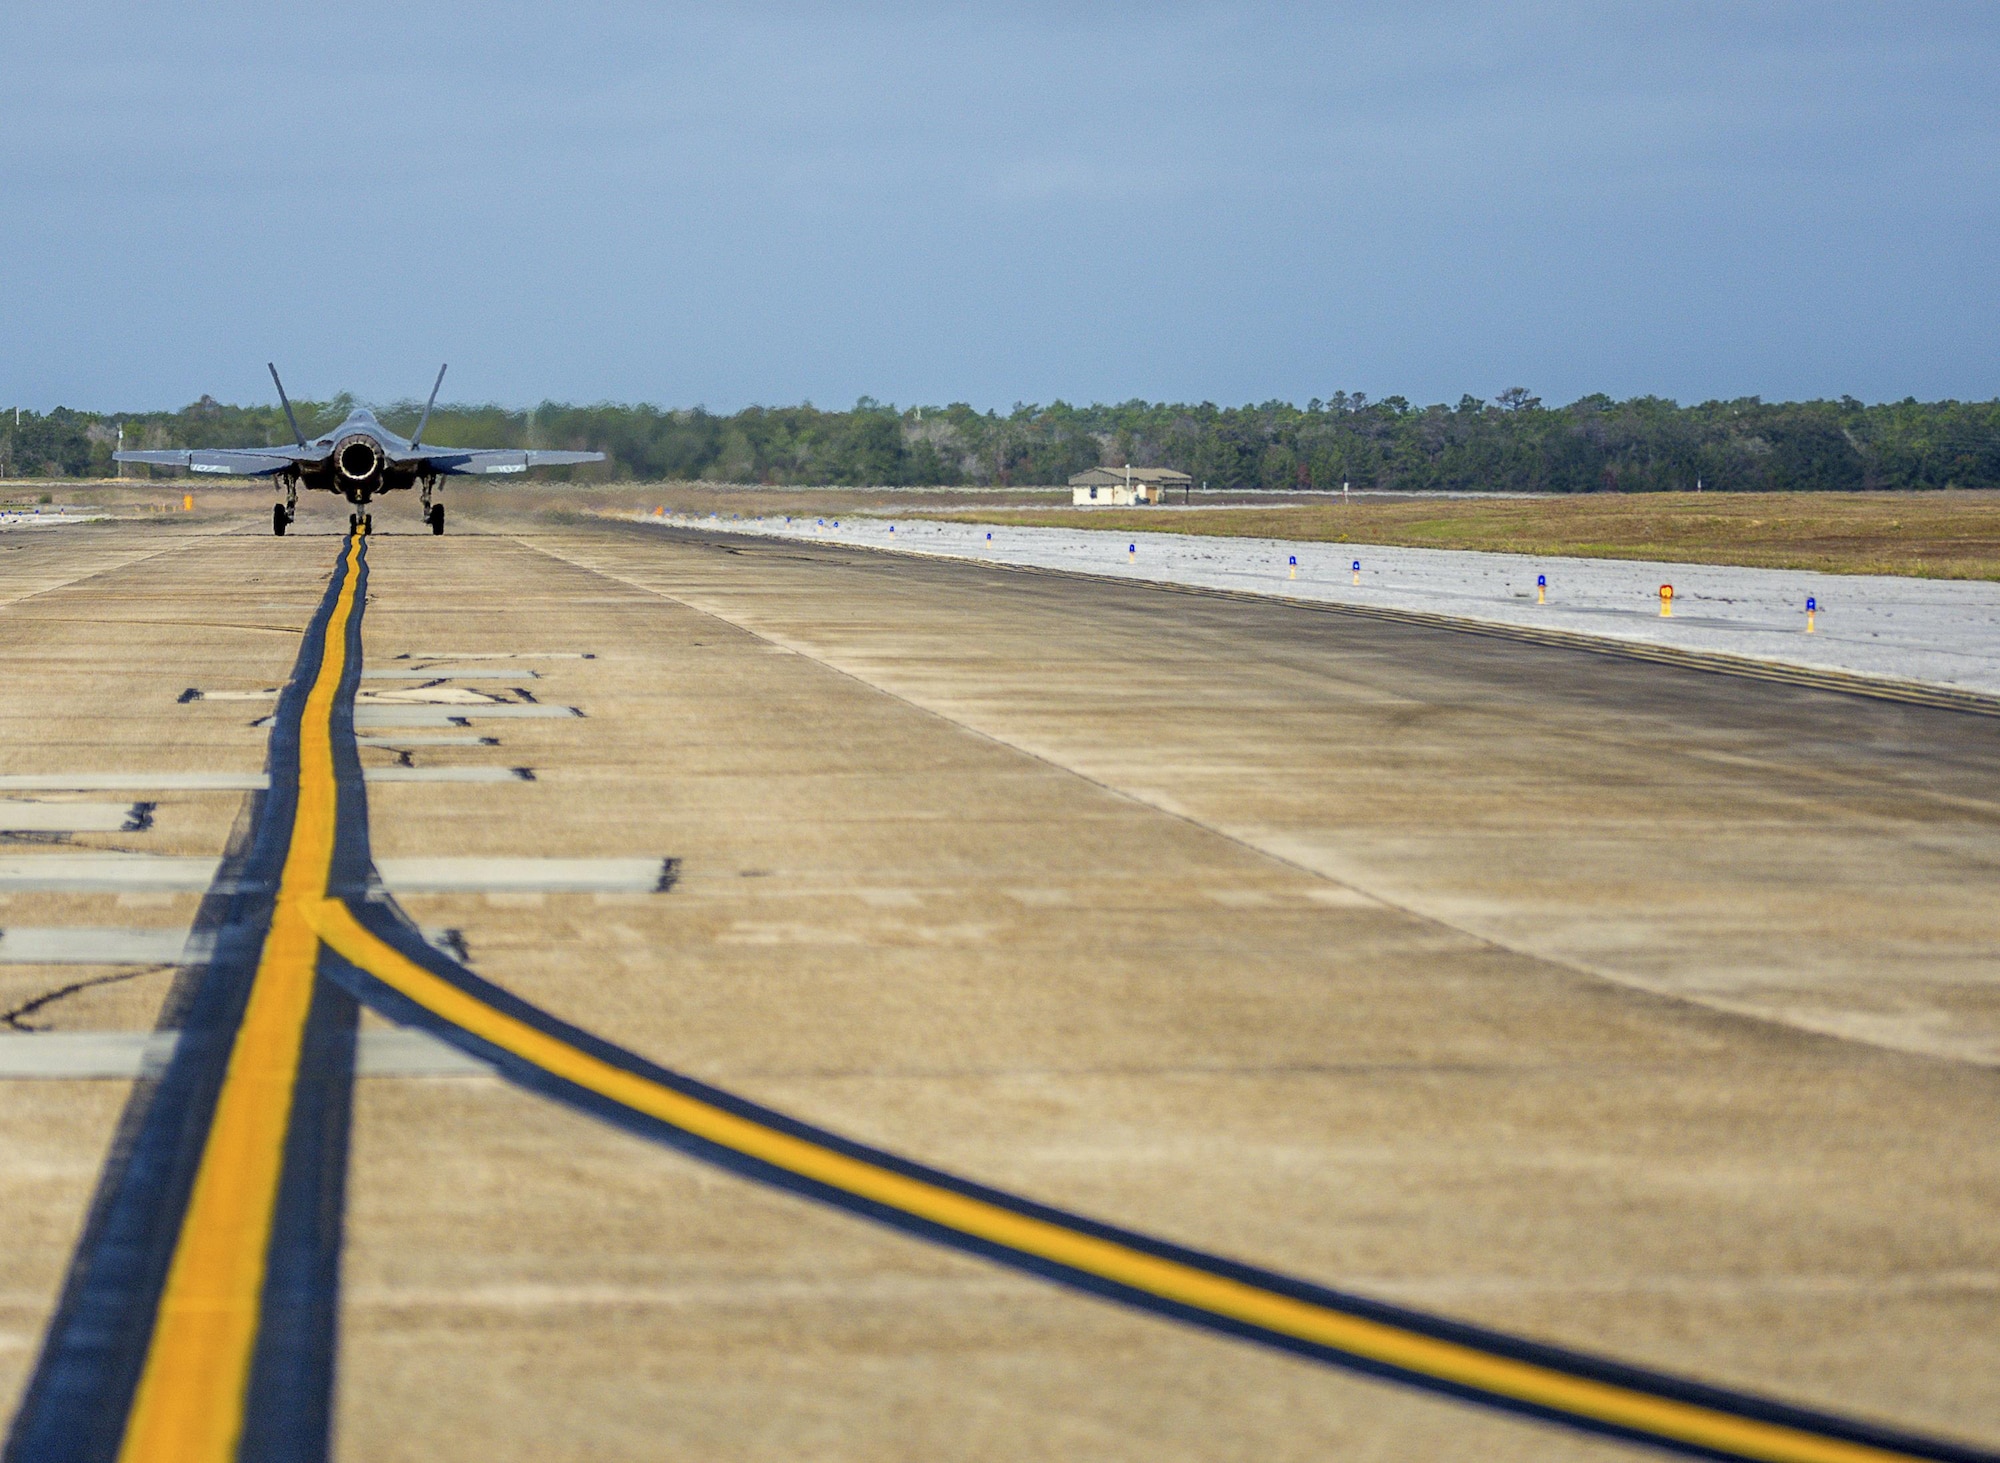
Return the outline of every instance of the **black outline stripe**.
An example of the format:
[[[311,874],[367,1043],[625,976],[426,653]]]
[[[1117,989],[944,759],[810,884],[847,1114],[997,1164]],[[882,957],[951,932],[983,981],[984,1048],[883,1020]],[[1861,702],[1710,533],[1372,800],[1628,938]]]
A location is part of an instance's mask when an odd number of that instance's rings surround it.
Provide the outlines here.
[[[392,900],[345,900],[348,910],[364,928],[409,960],[489,1006],[611,1065],[769,1128],[893,1172],[1039,1220],[1319,1307],[1582,1378],[1719,1413],[1942,1463],[1993,1463],[2000,1454],[1679,1378],[1376,1301],[1186,1248],[995,1190],[850,1140],[660,1066],[545,1012],[481,978],[429,944]],[[1181,1322],[1489,1407],[1697,1457],[1738,1460],[1747,1454],[1716,1450],[1454,1383],[1191,1307],[1023,1251],[965,1234],[726,1148],[555,1075],[441,1017],[366,972],[346,964],[329,975],[349,986],[356,998],[392,1021],[419,1028],[489,1063],[517,1085],[757,1182],[783,1189],[918,1237]]]
[[[320,1463],[330,1455],[338,1342],[341,1248],[343,1243],[359,1009],[345,986],[328,977],[340,958],[322,945],[303,1041],[270,1240],[265,1281],[237,1457],[264,1463]],[[358,542],[353,608],[345,624],[342,676],[329,717],[336,788],[336,833],[329,891],[355,888],[356,858],[365,884],[367,851],[366,791],[354,736],[353,706],[362,667],[361,619],[368,588],[367,539]],[[337,569],[328,592],[328,613],[342,590],[343,572]]]
[[[296,1078],[281,1179],[267,1253],[268,1259],[237,1457],[264,1463],[321,1463],[330,1453],[338,1337],[340,1274],[359,1008],[344,986],[327,978],[327,966],[339,958],[322,949]]]
[[[344,554],[304,635],[291,680],[280,695],[267,748],[268,791],[252,795],[251,836],[224,859],[197,925],[216,931],[214,954],[162,1013],[162,1029],[177,1025],[183,1033],[165,1074],[133,1090],[36,1366],[0,1457],[6,1463],[115,1463],[197,1169],[260,956],[296,814],[300,723],[309,689],[324,656],[327,627],[346,579]],[[287,1418],[277,1432],[263,1424],[259,1443],[283,1435],[285,1450],[248,1455],[320,1460],[327,1455],[332,1348],[337,1308],[339,1210],[345,1177],[356,1007],[337,986],[315,997],[305,1036],[305,1068],[293,1109],[265,1296],[284,1318],[278,1327],[260,1330],[253,1382],[253,1415]],[[349,657],[358,655],[358,613],[350,632]],[[359,771],[350,729],[345,749]]]

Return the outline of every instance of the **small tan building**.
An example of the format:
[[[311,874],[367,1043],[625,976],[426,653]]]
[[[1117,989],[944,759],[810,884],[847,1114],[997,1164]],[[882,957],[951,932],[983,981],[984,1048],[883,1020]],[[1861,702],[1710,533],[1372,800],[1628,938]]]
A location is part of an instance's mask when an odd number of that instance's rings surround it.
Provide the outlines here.
[[[1069,480],[1075,506],[1128,506],[1136,504],[1152,504],[1164,501],[1168,492],[1186,490],[1192,481],[1188,474],[1165,468],[1120,467],[1116,468],[1095,468],[1072,476]]]

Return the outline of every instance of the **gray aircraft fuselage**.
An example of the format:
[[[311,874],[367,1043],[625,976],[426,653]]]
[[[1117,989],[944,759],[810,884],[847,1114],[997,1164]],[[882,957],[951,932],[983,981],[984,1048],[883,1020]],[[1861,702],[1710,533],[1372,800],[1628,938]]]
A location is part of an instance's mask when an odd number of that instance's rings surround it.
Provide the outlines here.
[[[410,489],[426,474],[427,461],[397,462],[395,457],[409,452],[411,442],[385,429],[366,409],[358,409],[329,434],[315,440],[313,444],[332,449],[324,463],[299,463],[296,468],[302,488],[337,492],[359,508],[379,493]]]
[[[288,447],[257,446],[229,449],[160,449],[114,453],[115,461],[177,466],[191,472],[269,478],[286,496],[274,509],[274,531],[282,535],[293,516],[297,491],[302,488],[339,494],[356,507],[356,521],[366,529],[368,504],[378,495],[422,485],[425,513],[434,533],[443,533],[443,507],[432,502],[433,492],[444,476],[522,473],[535,466],[566,465],[604,461],[603,452],[538,449],[484,449],[441,447],[421,441],[445,373],[441,368],[412,439],[405,439],[383,427],[369,410],[356,409],[334,430],[310,440],[301,432],[273,365],[271,373],[296,443]]]

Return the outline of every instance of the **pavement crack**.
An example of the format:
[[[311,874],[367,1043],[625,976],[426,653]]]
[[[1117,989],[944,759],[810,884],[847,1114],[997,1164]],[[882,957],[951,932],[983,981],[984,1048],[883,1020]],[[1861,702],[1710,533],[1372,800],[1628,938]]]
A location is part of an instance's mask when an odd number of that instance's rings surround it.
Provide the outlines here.
[[[46,1027],[30,1024],[26,1018],[67,997],[95,987],[124,982],[176,969],[175,965],[153,965],[70,983],[43,993],[0,1014],[0,1026],[19,1032],[46,1031]]]

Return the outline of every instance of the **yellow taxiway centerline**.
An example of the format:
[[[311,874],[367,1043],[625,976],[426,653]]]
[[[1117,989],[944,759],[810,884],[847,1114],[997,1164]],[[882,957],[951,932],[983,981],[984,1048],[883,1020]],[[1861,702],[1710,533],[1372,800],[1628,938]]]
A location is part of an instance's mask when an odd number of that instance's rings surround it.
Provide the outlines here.
[[[296,812],[275,906],[183,1219],[118,1457],[120,1463],[228,1463],[240,1436],[301,1045],[312,996],[319,942],[305,912],[325,896],[336,836],[337,789],[330,722],[345,665],[361,550],[359,538],[349,538],[345,584],[325,627],[320,666],[301,715]]]
[[[605,1061],[494,1007],[409,959],[362,926],[341,900],[325,899],[310,907],[307,917],[324,942],[348,961],[445,1021],[568,1082],[712,1143],[786,1171],[952,1230],[1182,1305],[1405,1371],[1585,1420],[1767,1463],[1884,1463],[1911,1458],[1905,1453],[1734,1414],[1585,1377],[1339,1311],[1032,1216],[892,1170],[741,1116]]]

